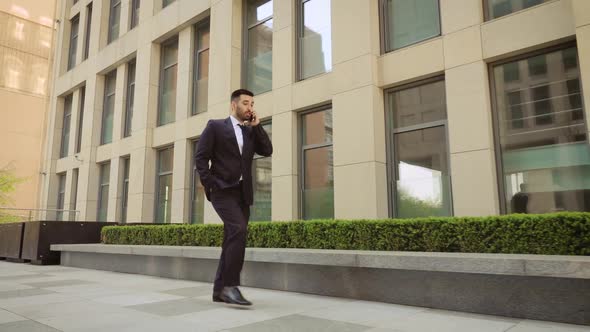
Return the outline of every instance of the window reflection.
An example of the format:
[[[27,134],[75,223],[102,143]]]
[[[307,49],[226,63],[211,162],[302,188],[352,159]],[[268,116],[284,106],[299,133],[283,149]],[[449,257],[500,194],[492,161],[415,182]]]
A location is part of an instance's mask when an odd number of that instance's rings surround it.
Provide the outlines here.
[[[10,11],[18,16],[0,11],[0,28],[5,33],[0,33],[0,87],[8,88],[39,95],[46,95],[49,70],[49,64],[48,60],[51,49],[52,32],[50,26],[53,22],[48,18],[48,26],[32,22],[22,18],[30,16],[26,10],[17,6],[13,6]]]

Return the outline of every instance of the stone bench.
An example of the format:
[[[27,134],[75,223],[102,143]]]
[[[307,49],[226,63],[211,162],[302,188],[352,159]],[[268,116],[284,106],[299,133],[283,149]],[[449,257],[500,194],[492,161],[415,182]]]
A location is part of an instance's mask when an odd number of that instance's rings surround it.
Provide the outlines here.
[[[290,249],[247,248],[241,283],[246,286],[341,297],[492,315],[590,325],[590,256],[564,256],[413,252],[388,252],[340,250]],[[148,246],[89,244],[51,245],[52,250],[61,252],[61,265],[200,281],[213,282],[221,248],[207,247]]]

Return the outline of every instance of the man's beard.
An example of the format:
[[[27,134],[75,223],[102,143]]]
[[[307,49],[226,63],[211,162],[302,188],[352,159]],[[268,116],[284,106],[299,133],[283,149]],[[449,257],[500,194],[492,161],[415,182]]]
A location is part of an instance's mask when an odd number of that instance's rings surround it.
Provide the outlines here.
[[[236,113],[237,117],[238,115],[238,120],[242,121],[240,122],[249,121],[248,113],[246,111],[242,111],[242,109],[238,107],[238,111]]]

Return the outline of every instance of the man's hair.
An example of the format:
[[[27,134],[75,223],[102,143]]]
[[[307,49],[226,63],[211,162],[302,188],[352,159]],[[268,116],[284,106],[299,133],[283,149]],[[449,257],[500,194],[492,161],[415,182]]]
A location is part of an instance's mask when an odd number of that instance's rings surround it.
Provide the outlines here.
[[[241,95],[247,95],[251,97],[255,96],[254,95],[251,91],[244,89],[239,89],[232,92],[230,101],[235,101],[236,103],[239,99]]]

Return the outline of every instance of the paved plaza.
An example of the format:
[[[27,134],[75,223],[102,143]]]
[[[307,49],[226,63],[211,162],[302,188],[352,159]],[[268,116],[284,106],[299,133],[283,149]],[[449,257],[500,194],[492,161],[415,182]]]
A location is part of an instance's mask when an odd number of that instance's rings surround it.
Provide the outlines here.
[[[249,308],[240,308],[211,302],[212,285],[207,283],[57,266],[38,266],[0,261],[0,332],[115,331],[162,331],[166,332],[185,331],[278,332],[294,331],[349,332],[365,331],[370,332],[418,331],[455,332],[467,331],[488,332],[535,332],[539,331],[590,332],[590,327],[471,314],[398,305],[242,287],[244,295],[255,304]]]

